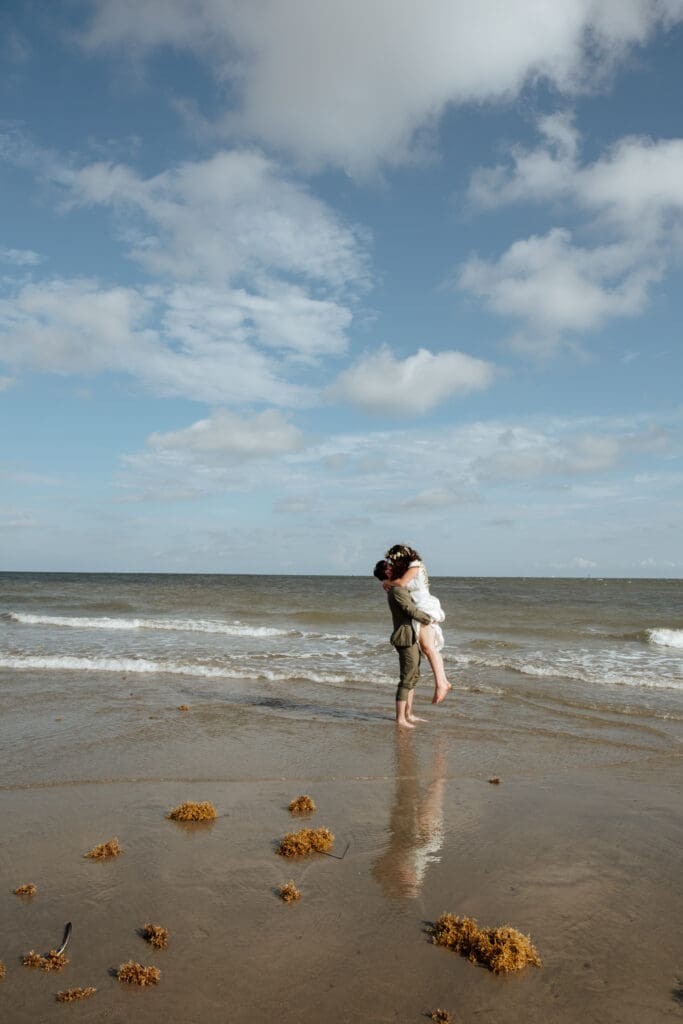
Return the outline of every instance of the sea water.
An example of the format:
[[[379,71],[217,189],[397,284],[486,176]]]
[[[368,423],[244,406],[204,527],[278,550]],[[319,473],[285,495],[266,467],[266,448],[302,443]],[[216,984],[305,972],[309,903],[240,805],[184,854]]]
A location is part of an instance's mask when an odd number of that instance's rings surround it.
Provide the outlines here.
[[[225,575],[0,573],[0,693],[36,709],[57,695],[80,687],[95,702],[97,693],[125,682],[126,693],[153,689],[165,701],[220,700],[294,716],[376,717],[390,711],[397,679],[397,657],[388,640],[392,623],[384,592],[372,577]],[[579,732],[635,720],[670,743],[678,742],[683,714],[683,611],[681,580],[432,578],[432,588],[446,612],[444,662],[454,691],[442,709],[443,717],[514,728]],[[423,662],[419,697],[427,702],[433,693],[429,665]]]

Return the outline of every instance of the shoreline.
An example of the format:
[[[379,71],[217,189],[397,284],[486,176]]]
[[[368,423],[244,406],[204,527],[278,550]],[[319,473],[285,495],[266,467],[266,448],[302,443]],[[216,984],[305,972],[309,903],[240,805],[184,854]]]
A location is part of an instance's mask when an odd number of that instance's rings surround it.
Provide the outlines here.
[[[503,1024],[589,1021],[654,1024],[675,1014],[681,932],[679,854],[683,839],[675,751],[591,743],[592,763],[586,763],[587,740],[528,736],[518,750],[502,728],[492,736],[455,717],[448,727],[437,711],[415,730],[398,732],[390,720],[307,720],[248,708],[195,706],[185,713],[148,700],[140,712],[140,727],[114,752],[107,743],[65,751],[53,777],[39,762],[0,788],[0,813],[11,825],[0,844],[5,925],[0,951],[8,972],[0,985],[0,1005],[11,1024],[50,1019],[61,1012],[53,995],[64,987],[95,985],[97,994],[68,1011],[85,1021],[118,1021],[154,1021],[161,1015],[181,1024],[218,1020],[345,1021],[419,1020],[439,1005],[464,1022],[483,1014]],[[544,966],[500,978],[429,942],[424,925],[444,912],[475,917],[483,927],[508,924],[533,937]],[[288,814],[287,803],[301,792],[311,793],[318,809],[306,825],[331,828],[340,860],[320,856],[287,861],[273,853],[278,838],[302,825]],[[66,920],[74,922],[69,966],[59,975],[30,971],[17,961],[31,947],[43,952],[58,940]],[[108,973],[130,958],[161,968],[161,983],[151,991],[129,989]],[[166,811],[183,800],[213,800],[220,817],[207,825],[183,825],[165,820]],[[169,949],[156,953],[135,932],[150,920],[170,929]],[[116,834],[125,852],[113,861],[90,863],[82,853]],[[284,906],[274,890],[291,877],[303,894],[299,902]],[[23,902],[11,890],[25,881],[38,884],[38,895]],[[59,717],[85,720],[74,695]]]

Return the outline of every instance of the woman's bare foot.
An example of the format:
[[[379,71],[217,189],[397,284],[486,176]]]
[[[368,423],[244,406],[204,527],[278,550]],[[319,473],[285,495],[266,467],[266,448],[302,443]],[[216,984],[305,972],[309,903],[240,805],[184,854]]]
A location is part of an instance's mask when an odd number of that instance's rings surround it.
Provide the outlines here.
[[[441,703],[445,698],[453,686],[447,682],[441,685],[436,684],[435,693],[431,703],[435,704]]]
[[[407,716],[407,721],[410,723],[422,722],[426,722],[427,720],[421,717],[413,715]]]
[[[412,729],[416,727],[410,722],[406,719],[397,719],[395,724],[399,727]]]

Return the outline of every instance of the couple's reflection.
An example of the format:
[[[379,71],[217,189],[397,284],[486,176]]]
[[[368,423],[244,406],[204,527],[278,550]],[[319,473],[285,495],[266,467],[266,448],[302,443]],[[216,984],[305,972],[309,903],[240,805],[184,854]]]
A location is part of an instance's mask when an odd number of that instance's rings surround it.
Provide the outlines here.
[[[429,769],[420,780],[420,768],[415,747],[415,733],[411,730],[397,729],[396,734],[396,789],[389,823],[390,833],[389,844],[373,865],[373,876],[382,886],[386,895],[392,897],[414,898],[419,895],[429,863],[440,861],[439,853],[444,839],[443,802],[447,765],[446,751],[442,736],[438,738],[433,750]]]

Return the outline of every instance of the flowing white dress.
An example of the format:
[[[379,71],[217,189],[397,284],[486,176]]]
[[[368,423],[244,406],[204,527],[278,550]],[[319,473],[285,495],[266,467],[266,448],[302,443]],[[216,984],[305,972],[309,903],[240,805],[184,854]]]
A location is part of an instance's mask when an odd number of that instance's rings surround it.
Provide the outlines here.
[[[418,567],[418,574],[405,585],[419,610],[431,616],[435,621],[432,625],[434,633],[436,651],[440,651],[444,645],[444,637],[439,623],[444,621],[445,615],[439,600],[430,593],[427,573],[422,562],[416,560],[410,563],[409,568]],[[420,622],[413,620],[416,637],[419,639]]]

